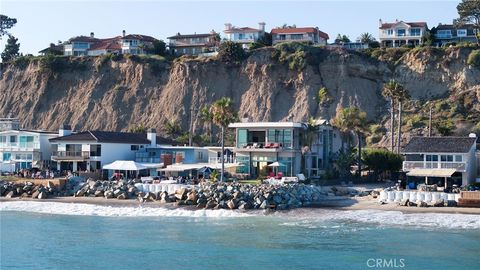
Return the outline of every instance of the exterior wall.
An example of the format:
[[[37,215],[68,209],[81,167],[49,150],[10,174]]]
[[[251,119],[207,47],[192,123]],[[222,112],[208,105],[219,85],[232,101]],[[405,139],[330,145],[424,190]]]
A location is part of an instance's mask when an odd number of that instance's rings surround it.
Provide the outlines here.
[[[434,45],[439,46],[443,46],[449,43],[470,42],[477,42],[476,36],[476,29],[470,28],[466,28],[458,27],[460,28],[444,29],[436,29],[431,32],[434,38]],[[465,31],[465,34],[461,33]]]
[[[314,33],[305,33],[299,32],[299,33],[277,34],[272,34],[272,44],[274,45],[283,42],[290,42],[294,41],[299,42],[310,42],[314,44],[326,45],[326,40],[322,38],[319,38],[318,34]]]
[[[240,32],[226,33],[225,36],[226,40],[227,40],[240,43],[252,43],[258,40],[261,35],[261,32],[259,31],[257,32]]]
[[[339,152],[342,147],[342,141],[341,136],[339,131],[328,125],[324,125],[319,127],[315,135],[310,152],[305,155],[305,176],[311,178],[318,178],[328,169],[332,167],[332,160],[334,155]]]
[[[462,180],[463,185],[469,184],[475,182],[477,169],[476,150],[476,144],[473,144],[473,145],[468,154],[466,155],[467,165],[465,176],[466,179]]]

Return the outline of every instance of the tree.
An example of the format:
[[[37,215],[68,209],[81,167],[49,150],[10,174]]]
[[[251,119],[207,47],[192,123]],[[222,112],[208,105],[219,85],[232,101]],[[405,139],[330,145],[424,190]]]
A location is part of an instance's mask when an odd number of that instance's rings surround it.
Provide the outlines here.
[[[246,54],[244,50],[241,45],[241,44],[231,41],[226,41],[221,43],[219,49],[218,54],[218,58],[222,61],[232,63],[234,63],[242,61],[246,56]]]
[[[396,81],[392,79],[385,84],[382,91],[382,95],[390,100],[390,118],[391,124],[390,122],[391,134],[391,151],[394,151],[395,141],[394,121],[395,117],[395,110],[394,112],[395,104],[395,94],[399,86],[399,85]]]
[[[337,37],[334,42],[337,44],[345,43],[349,43],[351,42],[349,38],[347,37],[349,36],[338,34]]]
[[[363,33],[362,33],[358,39],[361,41],[359,42],[366,44],[370,44],[376,41],[376,40],[373,36],[373,35],[367,32]]]
[[[353,151],[351,148],[345,149],[342,148],[336,155],[334,165],[335,163],[335,167],[339,174],[340,178],[349,178],[351,175],[351,168],[355,163],[355,156]]]
[[[252,50],[264,47],[271,46],[272,46],[272,37],[270,33],[266,32],[257,40],[257,41],[250,44],[249,46],[249,50]]]
[[[459,15],[459,18],[455,20],[455,24],[459,24],[460,25],[470,23],[474,25],[477,30],[477,34],[476,36],[477,40],[477,44],[480,44],[479,38],[480,32],[479,33],[480,27],[480,0],[462,0],[457,6],[457,11]]]
[[[129,132],[136,133],[145,133],[147,132],[147,128],[142,124],[141,124],[139,125],[138,125],[130,129]]]
[[[155,40],[153,43],[153,47],[150,51],[150,53],[163,56],[165,55],[166,47],[166,43],[162,40]]]
[[[18,39],[13,36],[14,35],[9,35],[6,46],[5,45],[5,50],[1,53],[1,57],[3,62],[7,62],[14,59],[19,56],[19,53],[20,43],[17,43]]]
[[[447,120],[435,123],[434,125],[438,133],[439,133],[443,136],[447,136],[451,135],[454,129],[455,129],[455,125],[453,121],[449,119],[450,120]]]
[[[9,34],[7,30],[11,28],[17,23],[17,19],[8,17],[8,16],[0,14],[0,40],[4,35],[8,35]]]
[[[342,108],[338,109],[335,117],[332,121],[332,125],[338,128],[342,132],[352,132],[356,134],[358,143],[358,156],[357,160],[358,164],[358,174],[361,175],[361,167],[362,163],[361,156],[361,150],[362,146],[361,143],[362,139],[362,135],[366,132],[367,128],[367,124],[366,113],[362,111],[357,107],[350,107],[346,108]]]
[[[402,114],[403,104],[406,100],[410,99],[410,96],[408,91],[409,90],[405,89],[401,84],[395,95],[397,100],[398,106],[398,129],[397,134],[398,132],[397,147],[397,151],[398,155],[400,152],[401,142],[402,130],[401,132],[402,122]]]
[[[398,171],[401,169],[403,160],[401,155],[382,149],[370,149],[363,152],[363,162],[369,169],[374,171],[374,173],[377,177],[387,171],[392,172]]]
[[[166,121],[164,124],[164,129],[167,135],[171,136],[169,137],[173,137],[179,135],[180,135],[182,130],[178,122],[177,122],[173,120],[169,121]]]
[[[221,128],[221,149],[222,147],[221,163],[222,163],[220,175],[220,181],[223,182],[224,180],[224,166],[225,146],[224,148],[225,140],[225,129],[227,129],[229,124],[238,120],[237,114],[233,108],[233,101],[229,98],[223,97],[207,107],[204,107],[201,111],[201,116],[204,121],[211,122]]]

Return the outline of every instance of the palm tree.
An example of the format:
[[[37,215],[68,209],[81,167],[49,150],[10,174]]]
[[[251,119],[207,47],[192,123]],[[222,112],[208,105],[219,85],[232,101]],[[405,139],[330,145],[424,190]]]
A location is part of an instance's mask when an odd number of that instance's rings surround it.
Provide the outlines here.
[[[335,117],[332,121],[332,124],[336,127],[342,132],[353,132],[356,134],[358,143],[358,174],[361,175],[361,159],[362,147],[361,143],[362,139],[362,134],[366,132],[367,126],[366,113],[362,111],[357,107],[349,107],[347,108],[340,108],[337,112]]]
[[[402,120],[402,108],[403,102],[411,98],[410,97],[408,90],[401,86],[398,90],[396,94],[396,97],[398,105],[398,118],[399,116],[398,123],[398,129],[397,134],[398,132],[397,147],[397,154],[401,153],[400,152],[402,131],[401,132]]]
[[[395,114],[394,110],[395,106],[395,98],[397,90],[400,86],[400,84],[396,81],[392,79],[385,84],[382,91],[382,95],[390,100],[390,118],[391,124],[390,122],[391,134],[391,149],[392,153],[394,151],[395,141],[395,137],[394,124]]]
[[[233,107],[233,103],[231,99],[225,97],[216,101],[212,104],[207,107],[205,107],[201,110],[201,114],[204,121],[210,122],[220,127],[221,129],[221,144],[222,152],[221,159],[222,167],[221,165],[220,181],[223,182],[224,180],[224,153],[225,133],[225,129],[229,127],[227,126],[238,119],[236,112],[234,112]]]
[[[361,43],[368,44],[369,44],[376,41],[372,34],[371,34],[367,32],[363,33],[362,33],[358,39],[359,39]]]

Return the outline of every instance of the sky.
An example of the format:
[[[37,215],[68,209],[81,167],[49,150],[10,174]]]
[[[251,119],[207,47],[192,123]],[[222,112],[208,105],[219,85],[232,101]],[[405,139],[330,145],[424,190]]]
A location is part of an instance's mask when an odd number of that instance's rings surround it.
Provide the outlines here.
[[[283,24],[294,24],[298,27],[305,26],[318,26],[320,30],[329,33],[331,43],[339,33],[347,35],[351,40],[355,40],[361,33],[368,32],[378,38],[378,28],[379,18],[388,23],[396,19],[407,21],[425,21],[430,28],[441,23],[451,23],[458,15],[456,11],[458,0],[414,1],[410,0],[398,1],[387,0],[361,1],[329,1],[321,0],[299,1],[233,1],[229,0],[219,1],[202,1],[198,0],[176,1],[152,0],[148,1],[100,0],[93,1],[65,0],[36,1],[32,0],[0,0],[0,13],[17,19],[18,23],[9,31],[21,42],[20,51],[25,54],[30,53],[36,55],[39,51],[60,40],[65,41],[74,36],[87,35],[94,31],[95,37],[102,38],[121,35],[123,29],[128,34],[146,34],[162,40],[179,32],[183,34],[196,33],[206,33],[213,29],[218,32],[223,31],[225,23],[231,23],[235,26],[242,27],[246,26],[257,27],[259,22],[265,22],[267,31]],[[0,41],[0,47],[3,51],[7,37]]]

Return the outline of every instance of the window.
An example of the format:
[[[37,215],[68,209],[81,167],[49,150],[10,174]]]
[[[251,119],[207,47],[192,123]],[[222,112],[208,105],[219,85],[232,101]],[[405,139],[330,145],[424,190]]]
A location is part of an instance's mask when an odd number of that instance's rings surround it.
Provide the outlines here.
[[[10,143],[16,143],[17,141],[17,136],[13,135],[11,136],[10,137]]]
[[[457,36],[460,37],[466,37],[467,35],[467,30],[465,29],[458,29],[457,32]]]
[[[237,132],[237,147],[240,148],[246,146],[247,142],[247,138],[248,136],[247,131],[248,133],[247,129],[238,129]]]
[[[312,156],[311,161],[311,168],[319,168],[317,167],[318,165],[318,160],[317,156]]]
[[[444,162],[452,162],[453,160],[453,156],[451,155],[441,155],[441,161]]]
[[[7,153],[3,153],[3,161],[9,161],[11,158],[11,153],[5,152]]]
[[[101,156],[101,145],[90,145],[90,156],[94,157],[98,157]]]
[[[455,155],[455,162],[462,162],[462,155]]]
[[[290,37],[292,40],[299,40],[303,39],[303,34],[291,34]]]
[[[389,29],[386,31],[387,35],[393,35],[393,30],[391,29]]]
[[[406,30],[404,29],[397,29],[397,36],[406,36]]]
[[[202,160],[203,158],[203,152],[198,152],[197,154],[197,158],[198,160]]]
[[[438,160],[438,155],[426,155],[426,161],[437,162]]]
[[[6,136],[0,136],[0,147],[7,145],[6,144],[7,140]]]
[[[420,36],[421,29],[419,28],[412,28],[410,31],[410,35],[413,36]]]
[[[139,146],[137,145],[131,145],[131,151],[135,151],[139,150]]]
[[[34,144],[33,146],[34,137],[32,136],[19,136],[19,147],[24,148],[33,148]]]
[[[452,33],[451,34],[451,30],[439,30],[438,29],[437,34],[436,36],[442,38],[447,38],[451,37]]]

